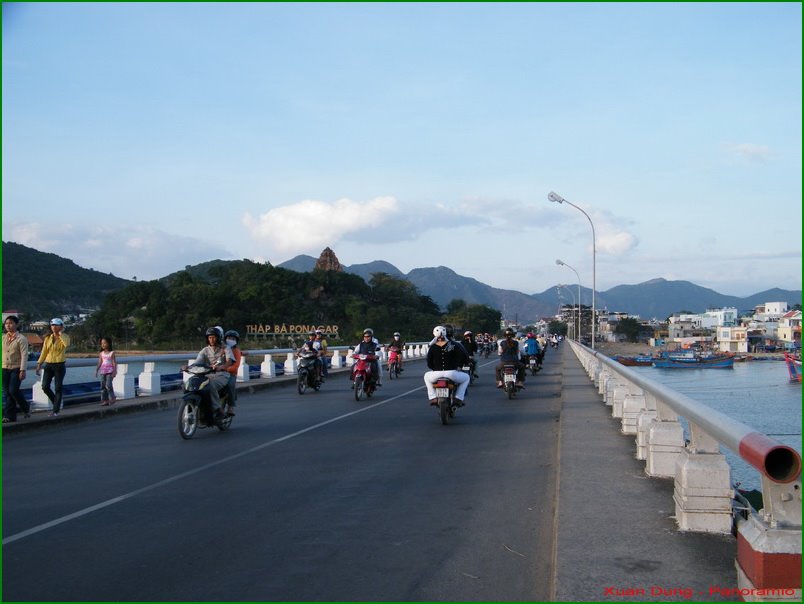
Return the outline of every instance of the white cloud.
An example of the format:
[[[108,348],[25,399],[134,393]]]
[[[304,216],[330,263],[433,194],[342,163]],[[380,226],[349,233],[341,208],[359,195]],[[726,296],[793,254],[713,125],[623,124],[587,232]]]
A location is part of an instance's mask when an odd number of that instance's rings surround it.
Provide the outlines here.
[[[127,226],[118,228],[105,226],[79,225],[60,223],[12,223],[3,223],[3,240],[13,241],[42,252],[53,253],[71,260],[81,267],[93,269],[128,279],[136,276],[138,280],[148,280],[162,277],[186,266],[215,259],[231,257],[231,253],[215,242],[175,235],[150,227]]]
[[[753,162],[764,162],[771,158],[772,154],[768,146],[764,145],[748,143],[744,143],[740,144],[733,144],[729,146],[730,150],[743,158]]]
[[[367,202],[359,202],[344,198],[332,203],[315,200],[305,200],[294,204],[273,209],[255,218],[248,212],[243,217],[242,222],[255,240],[268,244],[275,251],[283,254],[318,253],[324,247],[333,245],[343,239],[357,235],[366,230],[374,230],[394,219],[399,210],[398,203],[394,197],[378,197]]]

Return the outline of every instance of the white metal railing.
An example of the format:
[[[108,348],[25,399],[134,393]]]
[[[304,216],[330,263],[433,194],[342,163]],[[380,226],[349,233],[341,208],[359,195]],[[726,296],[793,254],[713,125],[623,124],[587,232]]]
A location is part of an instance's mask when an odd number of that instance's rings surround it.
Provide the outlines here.
[[[731,529],[732,498],[729,467],[719,449],[721,443],[757,470],[761,474],[764,508],[761,513],[768,526],[797,528],[800,534],[801,520],[801,456],[794,448],[779,442],[728,416],[650,379],[604,355],[577,343],[570,342],[571,347],[594,382],[607,405],[611,405],[613,417],[620,419],[623,434],[635,434],[638,459],[646,461],[646,473],[651,476],[674,478],[677,521],[681,529],[728,533]],[[685,438],[678,416],[684,417],[689,423],[689,442]]]

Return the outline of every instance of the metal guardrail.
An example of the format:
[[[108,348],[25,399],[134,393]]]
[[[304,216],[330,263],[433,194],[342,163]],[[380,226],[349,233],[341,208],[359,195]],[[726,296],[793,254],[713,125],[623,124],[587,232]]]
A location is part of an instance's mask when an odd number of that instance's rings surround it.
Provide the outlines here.
[[[607,403],[612,405],[612,415],[622,420],[623,433],[636,435],[638,459],[646,459],[646,473],[652,476],[674,478],[676,487],[677,517],[686,513],[713,512],[722,505],[712,505],[703,499],[717,489],[724,467],[726,472],[726,486],[730,488],[728,464],[718,461],[720,443],[761,473],[764,506],[763,515],[770,526],[801,527],[801,456],[795,449],[753,429],[749,426],[650,379],[601,353],[571,341],[572,348]],[[690,517],[688,526],[683,526],[684,518],[677,518],[682,527],[691,530],[710,530],[708,523],[711,519],[704,518],[702,528]],[[687,443],[677,417],[682,416],[688,421],[690,437]]]

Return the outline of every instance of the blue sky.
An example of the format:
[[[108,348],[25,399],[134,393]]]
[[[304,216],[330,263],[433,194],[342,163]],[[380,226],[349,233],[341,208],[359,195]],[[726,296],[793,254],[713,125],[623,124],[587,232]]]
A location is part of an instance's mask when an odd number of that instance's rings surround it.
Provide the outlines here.
[[[278,264],[301,253],[316,256],[328,245],[345,265],[385,260],[403,270],[442,265],[496,287],[533,293],[578,280],[557,258],[577,269],[584,287],[592,287],[591,228],[582,212],[547,200],[551,190],[584,209],[595,223],[597,290],[659,278],[688,280],[723,293],[744,296],[772,287],[801,289],[801,206],[802,26],[801,3],[575,4],[571,3],[325,4],[3,3],[3,238],[70,258],[80,265],[128,278],[153,279],[206,260],[247,258]]]

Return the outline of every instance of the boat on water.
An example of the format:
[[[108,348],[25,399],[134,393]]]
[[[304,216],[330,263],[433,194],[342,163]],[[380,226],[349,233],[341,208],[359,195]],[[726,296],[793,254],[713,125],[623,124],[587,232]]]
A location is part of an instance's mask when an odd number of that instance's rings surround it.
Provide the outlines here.
[[[663,352],[660,357],[653,360],[653,366],[659,368],[684,368],[689,369],[712,368],[733,368],[734,360],[734,356],[729,354],[721,354],[709,352],[693,351],[674,351],[670,352]]]
[[[617,355],[613,358],[623,365],[628,366],[652,366],[654,359],[654,357],[650,355],[635,355],[631,356],[621,355]]]
[[[802,360],[793,356],[789,353],[784,353],[784,359],[788,369],[790,380],[792,382],[802,382]]]

